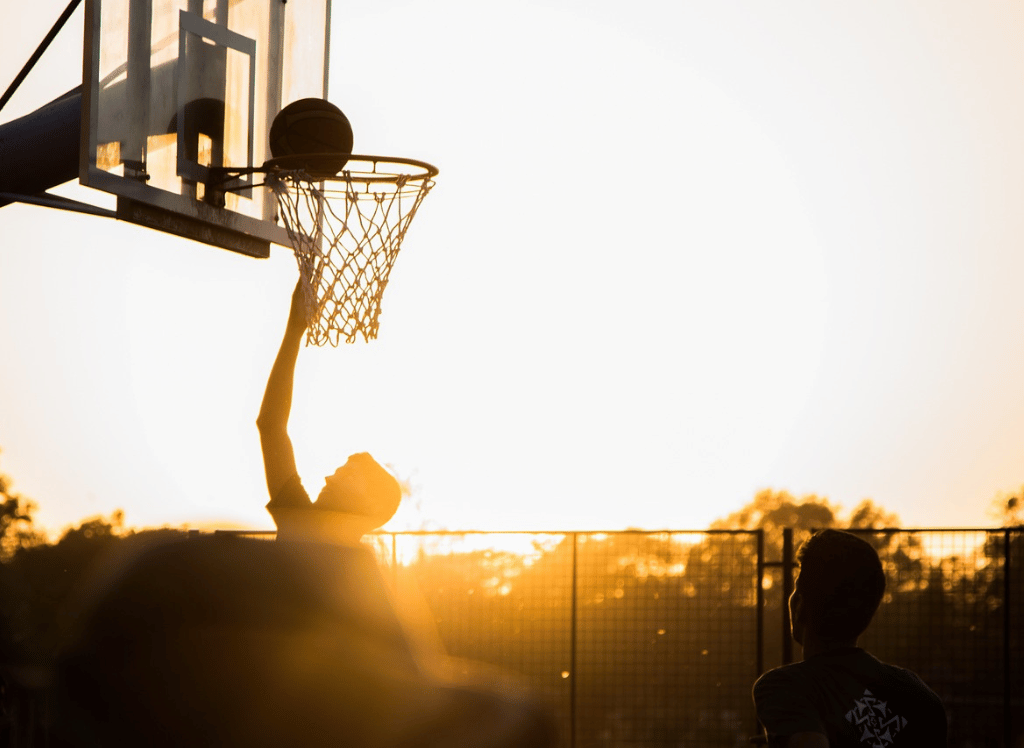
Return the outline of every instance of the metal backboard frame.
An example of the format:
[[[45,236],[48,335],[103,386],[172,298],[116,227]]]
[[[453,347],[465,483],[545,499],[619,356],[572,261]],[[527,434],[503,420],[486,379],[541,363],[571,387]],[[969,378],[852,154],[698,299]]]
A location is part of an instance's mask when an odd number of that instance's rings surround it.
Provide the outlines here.
[[[261,165],[267,159],[270,123],[285,103],[307,97],[327,98],[331,0],[86,0],[80,174],[81,184],[116,195],[118,218],[252,256],[267,257],[270,243],[290,245],[286,231],[275,222],[275,201],[266,189],[253,189],[251,176],[241,177],[226,185],[216,184],[217,167],[247,168]]]

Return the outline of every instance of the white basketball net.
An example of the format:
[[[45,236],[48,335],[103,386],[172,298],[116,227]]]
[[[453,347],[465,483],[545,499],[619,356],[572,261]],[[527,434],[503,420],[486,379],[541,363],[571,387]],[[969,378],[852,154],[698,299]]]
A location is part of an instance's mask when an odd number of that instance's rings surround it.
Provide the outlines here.
[[[401,165],[354,156],[339,175],[326,178],[311,175],[304,171],[274,172],[266,180],[276,197],[280,217],[292,243],[304,286],[308,325],[307,342],[312,345],[351,343],[361,334],[366,341],[376,338],[382,297],[406,231],[423,199],[434,184],[429,174],[408,175],[381,171],[381,165],[392,167]]]

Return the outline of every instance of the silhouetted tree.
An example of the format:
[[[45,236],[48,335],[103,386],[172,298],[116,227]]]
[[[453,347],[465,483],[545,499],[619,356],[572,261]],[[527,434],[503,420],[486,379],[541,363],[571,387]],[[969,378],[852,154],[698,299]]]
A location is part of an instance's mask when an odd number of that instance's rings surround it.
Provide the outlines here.
[[[36,503],[12,491],[13,480],[0,473],[0,697],[0,745],[44,745],[42,702],[38,694],[68,624],[68,605],[84,573],[102,552],[123,533],[123,515],[118,511],[108,519],[93,518],[67,530],[56,543],[47,543],[45,534],[34,525]]]
[[[1024,484],[1017,491],[1008,494],[1004,493],[997,494],[992,500],[988,513],[1004,527],[1016,527],[1024,525]]]
[[[5,625],[7,637],[7,659],[41,665],[48,663],[55,651],[66,625],[67,607],[83,576],[99,556],[123,535],[123,512],[117,511],[109,518],[94,518],[83,521],[79,526],[68,529],[56,543],[36,542],[19,547],[0,569],[0,615]]]
[[[798,532],[794,542],[798,543],[813,530],[837,526],[839,522],[838,515],[839,507],[833,505],[826,499],[811,494],[798,500],[786,490],[764,489],[756,494],[752,501],[739,510],[712,523],[711,529],[763,529],[765,533],[765,545],[766,557],[771,560],[781,559],[784,528],[792,528]]]
[[[571,534],[529,556],[495,550],[458,552],[455,545],[424,554],[408,568],[419,580],[450,652],[521,672],[569,723],[569,683],[575,696],[576,734],[578,744],[708,745],[743,744],[754,729],[749,692],[756,670],[756,544],[750,535],[711,532],[669,533],[581,533],[574,548]],[[918,534],[898,530],[900,518],[867,498],[848,512],[818,496],[795,497],[784,491],[760,491],[747,506],[715,523],[715,529],[764,529],[768,560],[780,559],[783,528],[794,527],[796,548],[812,529],[831,527],[857,528],[879,551],[889,581],[886,597],[862,644],[882,658],[918,670],[949,704],[972,704],[956,711],[952,745],[964,747],[973,736],[992,736],[1000,729],[996,692],[1003,684],[998,655],[1002,634],[1003,532],[992,533],[986,546],[974,549],[971,537],[957,532]],[[774,667],[781,660],[782,623],[781,568],[765,569],[764,667]],[[1024,533],[1012,534],[1013,558],[1024,558]],[[569,633],[576,644],[575,672],[569,673]],[[1017,574],[1016,600],[1024,599],[1024,574]],[[575,632],[570,616],[575,591]],[[572,568],[577,570],[576,588],[572,588]]]
[[[0,472],[0,563],[7,561],[20,548],[35,545],[43,541],[44,536],[34,528],[33,515],[37,507],[34,502],[11,491],[12,479]]]

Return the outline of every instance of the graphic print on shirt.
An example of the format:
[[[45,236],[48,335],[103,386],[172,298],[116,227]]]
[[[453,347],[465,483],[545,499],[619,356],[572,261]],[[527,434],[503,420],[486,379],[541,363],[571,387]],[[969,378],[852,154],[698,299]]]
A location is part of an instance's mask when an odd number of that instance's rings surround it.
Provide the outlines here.
[[[866,743],[872,748],[886,748],[893,745],[895,738],[906,726],[909,722],[904,718],[895,714],[890,710],[886,701],[882,701],[874,697],[870,690],[865,689],[864,695],[855,701],[855,707],[846,713],[846,720],[861,731],[861,742]]]

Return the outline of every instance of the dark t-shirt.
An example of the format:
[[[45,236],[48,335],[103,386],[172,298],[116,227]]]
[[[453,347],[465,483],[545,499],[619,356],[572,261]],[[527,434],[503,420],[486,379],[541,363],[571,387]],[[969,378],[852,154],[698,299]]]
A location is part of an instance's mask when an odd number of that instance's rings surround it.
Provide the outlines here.
[[[771,670],[754,684],[753,695],[759,721],[765,728],[771,746],[783,745],[782,738],[801,732],[825,733],[831,748],[872,748],[879,746],[898,748],[946,747],[947,722],[944,708],[939,698],[915,673],[880,661],[859,647],[821,653],[803,661]]]

